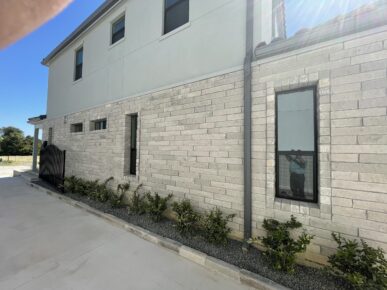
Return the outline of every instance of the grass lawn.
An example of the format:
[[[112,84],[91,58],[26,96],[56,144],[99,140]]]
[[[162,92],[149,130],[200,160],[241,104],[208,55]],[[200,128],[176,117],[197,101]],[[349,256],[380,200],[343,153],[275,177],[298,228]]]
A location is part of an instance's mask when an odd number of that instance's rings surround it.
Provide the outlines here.
[[[32,163],[32,156],[9,156],[9,159],[8,156],[0,156],[0,166],[5,166],[24,165],[31,165]],[[38,159],[39,161],[39,156]]]

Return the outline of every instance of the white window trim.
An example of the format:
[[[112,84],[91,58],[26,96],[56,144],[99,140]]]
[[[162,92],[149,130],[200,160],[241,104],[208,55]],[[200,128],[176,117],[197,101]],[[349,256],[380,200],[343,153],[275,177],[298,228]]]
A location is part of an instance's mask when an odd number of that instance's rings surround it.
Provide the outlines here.
[[[162,16],[161,31],[161,35],[159,39],[159,41],[161,41],[177,33],[190,27],[191,25],[191,1],[189,1],[189,5],[188,22],[177,28],[165,34],[164,35],[165,27],[165,0],[161,0],[162,2]]]
[[[109,31],[109,49],[110,49],[116,46],[124,41],[126,37],[127,31],[126,27],[127,27],[126,19],[127,21],[126,14],[126,10],[125,10],[122,12],[110,22]],[[115,23],[116,22],[122,18],[123,17],[125,17],[125,22],[124,20],[125,26],[125,32],[124,37],[114,43],[112,43],[112,38],[113,34],[112,32],[113,26]]]

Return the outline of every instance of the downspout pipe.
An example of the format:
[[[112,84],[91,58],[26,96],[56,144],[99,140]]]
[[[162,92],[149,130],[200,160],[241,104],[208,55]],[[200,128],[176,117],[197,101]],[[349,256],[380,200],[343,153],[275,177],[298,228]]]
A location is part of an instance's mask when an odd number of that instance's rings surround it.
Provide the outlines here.
[[[252,68],[253,54],[254,46],[253,48],[254,26],[254,0],[246,0],[246,53],[244,63],[244,238],[247,242],[252,236],[252,183],[251,160],[251,133],[252,91]]]

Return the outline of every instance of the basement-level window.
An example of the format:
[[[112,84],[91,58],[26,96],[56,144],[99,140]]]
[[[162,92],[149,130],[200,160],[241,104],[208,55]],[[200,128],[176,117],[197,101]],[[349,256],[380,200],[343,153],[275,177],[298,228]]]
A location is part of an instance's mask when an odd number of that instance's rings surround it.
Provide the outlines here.
[[[101,130],[105,130],[107,127],[107,119],[105,118],[106,119],[102,119],[91,121],[90,124],[90,130],[92,131]]]
[[[166,34],[185,24],[189,22],[189,0],[165,0],[164,17],[164,34]]]
[[[276,197],[311,202],[317,202],[317,164],[316,105],[315,88],[306,88],[292,91],[277,93],[276,98]]]
[[[120,40],[120,39],[124,38],[125,34],[125,16],[122,16],[122,17],[115,21],[112,25],[111,40],[111,44],[113,44]]]
[[[83,47],[80,47],[75,53],[75,66],[74,77],[74,81],[78,80],[82,78],[83,70]]]
[[[83,123],[74,123],[76,124],[71,124],[70,131],[72,133],[76,133],[83,132]]]

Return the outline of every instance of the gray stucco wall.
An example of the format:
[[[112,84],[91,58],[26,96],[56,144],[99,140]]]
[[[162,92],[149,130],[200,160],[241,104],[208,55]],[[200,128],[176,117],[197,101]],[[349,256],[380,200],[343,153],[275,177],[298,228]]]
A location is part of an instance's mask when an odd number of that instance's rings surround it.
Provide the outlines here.
[[[49,78],[47,112],[48,118],[54,118],[128,97],[135,97],[155,90],[202,77],[207,75],[224,73],[242,66],[245,54],[245,27],[246,1],[236,0],[200,0],[190,1],[190,22],[167,35],[163,36],[163,0],[124,0],[92,26],[75,41],[49,62]],[[258,43],[270,34],[271,27],[265,27],[265,36],[261,36],[263,18],[261,14],[271,17],[271,12],[266,8],[271,7],[271,0],[256,1],[254,42]],[[110,46],[110,35],[111,23],[124,12],[126,16],[126,25],[125,38],[114,45]],[[81,46],[84,48],[83,79],[73,82],[75,50]],[[261,6],[266,10],[262,11]]]

